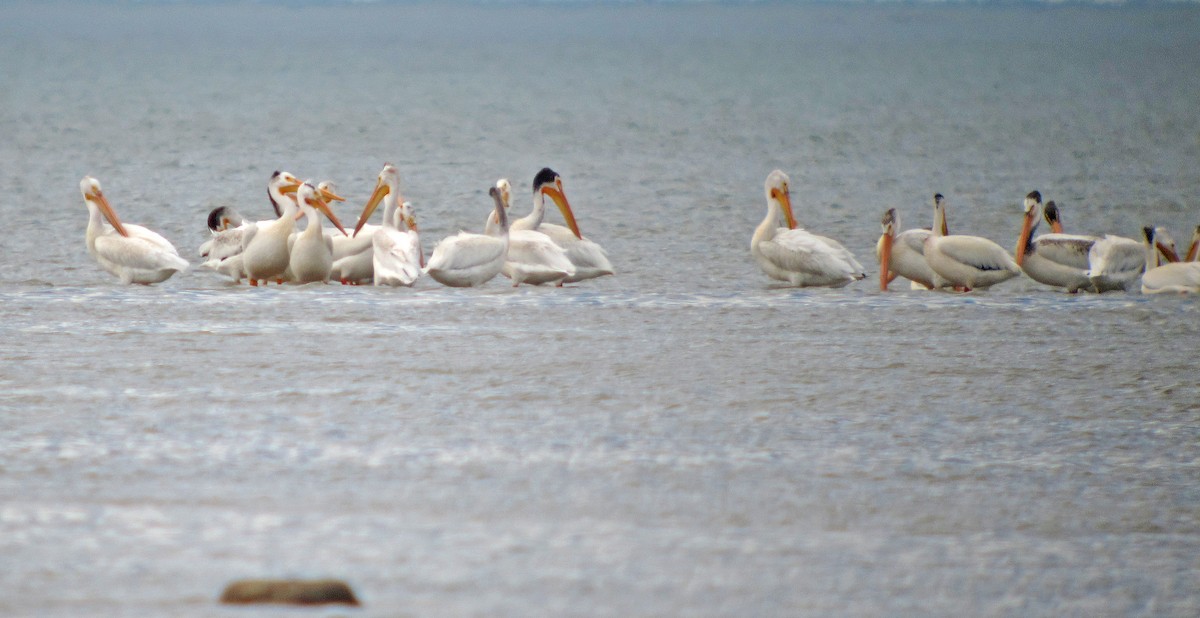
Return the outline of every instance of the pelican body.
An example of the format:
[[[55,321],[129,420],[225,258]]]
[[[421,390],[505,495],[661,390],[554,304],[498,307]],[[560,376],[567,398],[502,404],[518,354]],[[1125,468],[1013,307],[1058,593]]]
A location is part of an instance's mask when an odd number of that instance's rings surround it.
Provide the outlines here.
[[[442,239],[435,248],[423,272],[444,285],[452,287],[470,287],[484,284],[500,273],[504,265],[509,242],[509,222],[498,190],[493,186],[489,192],[494,200],[499,229],[498,235],[487,235],[464,232]]]
[[[509,245],[505,263],[500,273],[513,281],[513,287],[517,287],[522,283],[537,285],[555,283],[561,286],[564,280],[574,275],[576,270],[565,249],[556,243],[546,234],[536,230],[509,230]],[[507,179],[499,179],[495,186],[506,209],[511,207],[511,185]],[[485,228],[485,234],[496,235],[500,233],[498,219],[494,213],[489,213]]]
[[[317,188],[310,183],[305,183],[297,190],[297,203],[304,213],[308,220],[306,228],[289,240],[289,270],[294,281],[298,283],[325,282],[329,280],[333,262],[333,252],[332,239],[325,235],[318,213],[325,214],[343,234],[347,235],[341,223],[330,209]]]
[[[1011,255],[996,243],[982,237],[966,235],[947,235],[942,231],[946,229],[945,197],[937,193],[934,197],[934,220],[933,233],[925,242],[925,258],[936,276],[934,282],[936,287],[948,285],[967,291],[978,288],[986,288],[1017,276],[1022,272]]]
[[[109,203],[97,179],[86,176],[80,181],[80,189],[89,212],[89,220],[85,236],[89,253],[103,269],[119,278],[123,284],[152,284],[164,281],[177,272],[185,272],[190,264],[179,255],[174,246],[162,236],[142,226],[122,223]]]
[[[774,279],[787,282],[798,287],[842,287],[866,276],[861,265],[848,250],[835,240],[813,234],[797,227],[790,202],[790,180],[784,172],[776,170],[769,174],[765,182],[765,193],[768,207],[766,215],[751,238],[751,253],[765,274]],[[781,216],[786,220],[787,227],[777,227]]]
[[[1157,267],[1158,255],[1162,248],[1156,238],[1156,230],[1150,226],[1143,229],[1145,239],[1144,248],[1144,258],[1145,272],[1142,277],[1141,290],[1143,294],[1174,293],[1200,293],[1200,262],[1188,261],[1169,262]]]
[[[371,278],[375,286],[410,286],[419,278],[423,264],[423,256],[415,218],[411,210],[411,204],[407,202],[398,207],[400,199],[400,180],[398,170],[389,163],[379,173],[376,186],[359,219],[352,237],[357,238],[361,236],[370,238]],[[384,205],[383,224],[374,228],[369,234],[361,234],[368,227],[366,223],[381,201]]]
[[[1015,253],[1015,261],[1026,275],[1043,284],[1063,288],[1072,293],[1082,290],[1098,291],[1088,273],[1090,268],[1088,256],[1097,238],[1092,236],[1066,234],[1061,232],[1057,207],[1051,200],[1046,207],[1047,218],[1054,232],[1034,238],[1041,216],[1042,201],[1040,192],[1032,191],[1024,198],[1024,220]]]
[[[901,276],[926,289],[933,289],[935,275],[925,259],[924,252],[925,239],[932,235],[932,230],[916,228],[897,233],[900,226],[900,220],[897,211],[893,208],[886,211],[881,221],[882,233],[876,247],[876,255],[881,265],[880,276],[880,290],[886,292],[890,283],[896,276]]]
[[[574,268],[574,273],[562,278],[558,283],[572,283],[615,273],[603,247],[582,236],[572,210],[563,190],[561,177],[549,168],[542,168],[535,177],[533,183],[533,209],[528,215],[512,222],[511,230],[534,230],[546,235],[556,244],[564,249]],[[545,196],[550,196],[558,207],[568,227],[545,223]]]
[[[278,218],[263,225],[242,226],[242,268],[252,286],[273,279],[281,283],[290,261],[288,240],[295,227],[295,221],[298,210],[296,203],[288,194],[295,193],[302,183],[289,173],[276,171],[268,188],[268,195],[279,214]]]

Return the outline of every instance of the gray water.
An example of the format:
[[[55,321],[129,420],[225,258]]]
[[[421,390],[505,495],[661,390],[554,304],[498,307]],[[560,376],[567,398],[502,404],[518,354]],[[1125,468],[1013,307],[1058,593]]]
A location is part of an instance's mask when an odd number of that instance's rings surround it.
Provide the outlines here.
[[[907,226],[929,225],[933,192],[948,195],[952,228],[1015,245],[1022,196],[1035,188],[1061,205],[1069,232],[1136,234],[1142,224],[1166,225],[1182,243],[1200,219],[1200,11],[1190,6],[656,5],[62,4],[0,7],[0,272],[0,615],[278,615],[283,609],[224,609],[215,602],[224,584],[239,577],[343,577],[365,602],[353,615],[1197,615],[1200,611],[1200,391],[1195,368],[1200,306],[1194,298],[1064,294],[1024,279],[965,295],[878,291],[874,278],[837,291],[777,288],[748,256],[749,236],[766,211],[761,182],[774,167],[790,173],[800,223],[841,240],[869,266],[882,210],[898,207]],[[209,208],[231,203],[253,219],[270,216],[263,189],[273,169],[338,183],[342,220],[354,220],[385,160],[396,164],[420,218],[425,246],[460,229],[479,229],[491,203],[485,190],[502,175],[514,181],[517,213],[527,210],[532,173],[547,164],[560,172],[584,233],[606,247],[619,274],[561,289],[509,288],[506,280],[457,291],[423,279],[413,289],[325,286],[247,288],[198,268],[154,287],[123,287],[87,257],[79,178],[96,175],[122,219],[158,229],[195,262]]]

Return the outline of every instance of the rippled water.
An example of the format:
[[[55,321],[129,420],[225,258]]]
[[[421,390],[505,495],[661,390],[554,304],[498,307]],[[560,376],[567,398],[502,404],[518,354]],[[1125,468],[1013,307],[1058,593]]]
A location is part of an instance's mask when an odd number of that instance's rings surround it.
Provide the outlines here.
[[[1181,242],[1200,219],[1198,104],[1200,10],[1171,8],[883,6],[170,6],[61,4],[0,6],[0,210],[13,231],[0,244],[0,613],[10,616],[276,614],[278,610],[222,610],[214,600],[231,578],[261,576],[341,576],[358,590],[365,615],[1197,615],[1200,541],[1200,388],[1194,367],[1200,308],[1195,298],[1065,295],[1023,279],[973,294],[879,293],[871,280],[839,291],[776,288],[749,258],[749,236],[765,211],[761,181],[776,166],[790,173],[801,223],[841,239],[868,264],[884,208],[899,207],[908,225],[928,225],[933,191],[948,195],[952,227],[1014,245],[1021,196],[1035,188],[1061,204],[1069,230],[1134,234],[1143,223],[1167,224]],[[249,289],[198,269],[153,287],[122,287],[87,258],[79,177],[97,175],[123,219],[159,229],[189,255],[204,238],[206,210],[225,202],[265,219],[264,183],[274,168],[337,182],[352,220],[385,160],[397,164],[421,219],[425,243],[483,222],[495,178],[511,177],[523,212],[533,171],[548,164],[560,172],[585,233],[607,246],[619,275],[562,289],[446,289],[424,279],[412,290],[314,286]]]

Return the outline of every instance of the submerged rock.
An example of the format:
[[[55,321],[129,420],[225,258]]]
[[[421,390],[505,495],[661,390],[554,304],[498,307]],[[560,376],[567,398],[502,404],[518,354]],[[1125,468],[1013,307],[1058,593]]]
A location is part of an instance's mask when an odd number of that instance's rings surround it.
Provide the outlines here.
[[[254,580],[241,580],[230,583],[221,595],[220,602],[226,604],[285,604],[302,605],[343,604],[356,606],[360,605],[349,585],[341,581],[332,579],[314,580],[279,580],[258,579]]]

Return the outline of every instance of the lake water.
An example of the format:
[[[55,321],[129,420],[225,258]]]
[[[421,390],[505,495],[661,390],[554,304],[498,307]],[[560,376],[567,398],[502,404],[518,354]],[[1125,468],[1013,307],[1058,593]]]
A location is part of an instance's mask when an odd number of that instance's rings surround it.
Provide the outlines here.
[[[1156,7],[891,5],[553,4],[418,5],[22,3],[0,5],[0,207],[7,226],[0,248],[0,615],[279,615],[280,609],[225,609],[215,603],[224,584],[239,577],[343,577],[365,603],[350,615],[1198,615],[1200,608],[1200,384],[1196,371],[1200,302],[1188,297],[1066,295],[1023,278],[968,295],[878,291],[875,278],[836,291],[777,288],[749,257],[749,236],[766,212],[761,183],[774,167],[790,173],[799,222],[843,241],[872,271],[881,212],[896,206],[908,227],[930,224],[934,191],[948,196],[952,229],[1015,245],[1024,194],[1035,188],[1061,205],[1069,232],[1136,234],[1142,224],[1166,225],[1182,243],[1200,220],[1200,11],[1190,5]],[[491,205],[486,189],[500,176],[513,180],[517,214],[527,211],[531,176],[544,165],[559,171],[584,233],[607,247],[618,275],[562,288],[509,288],[506,279],[459,291],[422,279],[414,288],[237,286],[199,268],[152,287],[122,287],[87,256],[79,178],[96,175],[122,219],[158,229],[195,262],[209,208],[231,203],[252,219],[270,216],[263,188],[274,169],[338,183],[343,221],[357,216],[384,161],[395,163],[420,219],[425,247],[460,229],[479,229]]]

